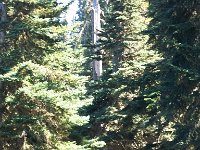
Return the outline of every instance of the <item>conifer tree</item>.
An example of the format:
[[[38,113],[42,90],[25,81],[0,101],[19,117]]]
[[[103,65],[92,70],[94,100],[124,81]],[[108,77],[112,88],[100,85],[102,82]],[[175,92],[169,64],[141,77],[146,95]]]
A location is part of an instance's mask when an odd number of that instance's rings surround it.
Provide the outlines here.
[[[63,37],[67,30],[65,25],[60,22],[59,16],[69,6],[60,5],[54,0],[43,1],[37,0],[19,0],[11,1],[7,0],[6,4],[8,12],[8,22],[1,23],[2,29],[5,33],[5,42],[1,44],[2,55],[0,57],[3,62],[2,73],[1,71],[0,80],[3,84],[1,90],[0,109],[0,149],[6,149],[10,150],[17,149],[66,149],[96,149],[99,145],[94,144],[96,140],[89,141],[83,146],[77,145],[76,141],[69,137],[74,126],[81,126],[87,122],[87,117],[80,117],[78,113],[78,109],[90,101],[84,101],[85,86],[86,78],[80,75],[82,71],[82,67],[85,59],[82,56],[82,51],[75,51],[65,45],[69,44],[63,41]],[[79,144],[83,144],[81,140]]]
[[[13,1],[6,1],[5,4],[7,8],[8,19],[6,23],[2,24],[2,30],[6,33],[5,42],[1,46],[2,51],[1,58],[3,60],[4,66],[11,66],[17,62],[27,61],[28,60],[32,60],[35,62],[40,62],[43,56],[56,50],[61,49],[60,42],[66,30],[66,26],[61,25],[59,21],[59,17],[62,12],[68,8],[68,6],[62,6],[58,4],[55,0],[47,1],[40,1],[36,0],[30,1],[26,0],[24,1],[18,0]]]
[[[91,34],[92,30],[91,27],[92,29],[91,13],[91,5],[92,5],[91,1],[81,0],[78,1],[78,6],[79,8],[77,12],[78,16],[78,17],[77,21],[81,22],[80,31],[80,38],[81,44],[86,45],[84,46],[91,44],[92,39],[92,35]]]
[[[134,99],[123,110],[123,115],[125,111],[127,115],[123,121],[124,131],[129,131],[135,134],[129,134],[133,139],[137,139],[136,142],[139,147],[135,149],[158,149],[162,150],[175,149],[199,149],[199,145],[197,141],[199,140],[199,131],[198,120],[199,113],[198,109],[199,105],[198,101],[199,97],[199,62],[199,25],[198,27],[199,19],[199,8],[198,1],[190,1],[186,0],[180,1],[177,0],[173,1],[163,0],[158,2],[153,0],[150,3],[149,11],[150,15],[153,19],[150,22],[149,27],[146,33],[148,33],[150,37],[149,42],[153,44],[152,48],[159,52],[163,58],[155,63],[148,65],[145,70],[145,73],[142,77],[139,83],[140,87],[140,96]]]
[[[153,0],[154,1],[150,1],[151,7],[151,15],[153,18],[150,24],[150,28],[149,33],[151,37],[150,41],[154,44],[154,48],[163,55],[164,59],[159,66],[161,75],[159,88],[160,92],[159,111],[161,115],[162,121],[159,126],[160,130],[159,133],[161,138],[163,131],[170,126],[172,127],[170,140],[163,139],[158,144],[160,149],[199,149],[199,145],[197,141],[199,140],[199,132],[198,119],[199,111],[195,108],[199,107],[198,99],[199,99],[199,54],[199,19],[200,15],[199,8],[199,2],[195,0],[190,1],[186,0],[178,1],[179,0],[171,1],[163,0],[158,2]]]
[[[140,135],[136,136],[135,140],[131,139],[132,133],[131,129],[136,128],[127,121],[128,119],[132,121],[129,116],[132,113],[124,110],[128,104],[142,93],[139,89],[143,86],[139,84],[147,64],[156,60],[160,59],[156,53],[151,50],[147,51],[148,45],[146,44],[148,37],[140,33],[146,28],[149,19],[145,16],[147,9],[147,5],[146,1],[140,0],[135,1],[109,1],[108,7],[105,12],[105,23],[100,34],[101,37],[99,46],[105,51],[104,59],[105,72],[100,82],[90,84],[89,92],[94,96],[93,105],[88,110],[89,114],[91,114],[90,125],[93,132],[92,136],[99,136],[107,142],[107,148],[110,149],[129,149],[137,147],[135,141],[141,142]],[[116,72],[113,75],[113,68],[110,70],[111,59],[113,54],[117,54],[117,62],[112,66]],[[136,102],[131,108],[136,108],[142,104],[140,102]],[[138,125],[142,119],[145,120],[141,114],[141,120],[134,120]],[[131,126],[125,126],[126,123]]]
[[[145,10],[145,5],[143,6],[144,2],[142,1],[133,1],[109,0],[107,6],[108,4],[107,9],[105,13],[105,22],[101,36],[102,36],[101,40],[100,40],[102,48],[102,49],[106,51],[104,52],[111,56],[112,54],[113,67],[113,71],[115,72],[119,69],[120,65],[120,62],[126,58],[124,57],[128,57],[134,52],[134,48],[136,52],[139,44],[133,41],[141,41],[141,38],[146,38],[137,36],[138,34],[144,26],[144,25],[139,26],[137,25],[141,23],[142,18],[140,12],[138,11],[140,8],[142,12],[144,8]]]

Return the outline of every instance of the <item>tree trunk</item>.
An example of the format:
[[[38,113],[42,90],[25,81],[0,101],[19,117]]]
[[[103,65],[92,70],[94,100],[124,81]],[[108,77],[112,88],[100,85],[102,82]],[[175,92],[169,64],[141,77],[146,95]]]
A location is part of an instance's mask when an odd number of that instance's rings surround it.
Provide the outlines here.
[[[113,54],[112,60],[113,68],[113,72],[117,72],[119,68],[120,56],[120,54]]]
[[[1,23],[6,22],[7,18],[7,16],[6,7],[4,3],[0,3],[0,21]],[[4,31],[0,31],[0,45],[2,45],[4,43],[5,39],[5,35]],[[2,87],[2,83],[0,80],[0,102],[2,99],[2,93],[3,89],[2,91],[3,85]],[[0,67],[2,67],[2,60],[0,56]]]
[[[95,47],[95,45],[97,44],[98,38],[98,32],[99,32],[101,28],[100,19],[100,6],[98,0],[93,0],[92,18],[92,41],[95,48],[94,49],[93,53],[94,51],[95,57],[93,59],[93,79],[95,80],[99,80],[102,74],[102,56],[100,52],[99,48]]]
[[[122,57],[122,53],[123,49],[122,51],[123,48],[121,47],[117,47],[117,51],[116,49],[113,53],[112,60],[113,72],[117,72],[119,70],[120,64]]]
[[[6,7],[4,3],[0,3],[0,22],[3,23],[1,22],[6,22],[7,18],[7,16]],[[0,44],[3,44],[5,40],[5,33],[2,31],[0,31]]]

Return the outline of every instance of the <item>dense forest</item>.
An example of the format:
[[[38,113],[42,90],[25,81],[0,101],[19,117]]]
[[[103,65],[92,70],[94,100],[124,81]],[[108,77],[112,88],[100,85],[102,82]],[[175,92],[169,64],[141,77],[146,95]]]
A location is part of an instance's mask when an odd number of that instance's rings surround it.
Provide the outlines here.
[[[200,4],[199,0],[78,0],[78,8],[76,17],[73,21],[73,24],[69,24],[69,20],[63,18],[70,6],[75,0],[68,1],[68,3],[63,4],[54,0],[1,0],[0,5],[0,150],[200,150],[200,99]]]

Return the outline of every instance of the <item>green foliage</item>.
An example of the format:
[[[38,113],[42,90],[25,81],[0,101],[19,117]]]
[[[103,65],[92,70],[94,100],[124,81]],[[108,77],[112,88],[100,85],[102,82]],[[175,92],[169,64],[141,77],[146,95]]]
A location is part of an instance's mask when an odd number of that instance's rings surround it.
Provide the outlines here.
[[[171,1],[164,0],[160,1],[150,1],[149,13],[152,18],[146,32],[150,37],[148,43],[153,44],[151,48],[156,50],[162,55],[163,59],[158,59],[155,63],[153,60],[147,61],[143,61],[145,65],[144,70],[134,70],[130,76],[131,80],[127,80],[129,84],[127,84],[130,89],[135,95],[124,107],[117,112],[119,119],[109,126],[115,126],[119,127],[111,132],[108,132],[108,124],[114,121],[110,119],[106,125],[106,131],[102,132],[107,134],[106,141],[110,141],[111,146],[109,148],[121,143],[121,150],[124,146],[128,149],[167,149],[199,149],[199,145],[197,141],[199,140],[199,113],[198,109],[199,105],[198,101],[199,97],[199,50],[199,26],[197,25],[199,22],[199,7],[197,1]],[[140,62],[141,56],[146,56],[142,54],[136,56],[137,63],[131,63],[131,68]],[[108,93],[107,98],[111,94],[107,92]],[[112,96],[110,100],[114,100]],[[147,56],[148,59],[149,52]]]
[[[66,25],[60,21],[60,14],[68,8],[68,6],[61,5],[54,1],[41,1],[37,0],[29,1],[22,1],[6,1],[8,13],[8,21],[1,24],[3,30],[6,34],[6,41],[0,46],[4,50],[0,58],[2,60],[1,65],[0,86],[1,93],[0,98],[1,113],[0,118],[1,123],[0,128],[0,149],[60,149],[72,149],[87,150],[98,149],[104,146],[104,142],[100,141],[96,138],[88,140],[88,137],[78,141],[73,137],[73,130],[82,126],[88,122],[89,116],[79,116],[79,109],[91,103],[91,99],[85,96],[86,91],[85,86],[88,76],[81,76],[84,72],[83,64],[87,61],[83,56],[84,50],[78,45],[73,38],[73,49],[66,45],[72,41],[64,42],[65,35],[67,31]]]
[[[165,150],[172,149],[199,149],[199,101],[199,42],[199,2],[195,0],[190,1],[186,0],[181,1],[177,0],[163,0],[159,1],[155,0],[149,1],[150,6],[148,7],[146,1],[117,1],[110,0],[106,8],[105,23],[98,46],[105,50],[104,65],[106,70],[101,80],[97,82],[91,82],[88,87],[88,93],[94,96],[93,104],[87,109],[87,113],[91,115],[89,126],[90,136],[95,137],[99,137],[106,142],[108,149],[144,149],[142,150],[157,149]],[[119,63],[117,72],[112,74],[113,71],[109,68],[111,65],[111,55],[116,56]],[[142,35],[141,32],[146,33],[149,37]],[[147,17],[147,6],[149,9]],[[158,51],[157,54],[152,50]]]
[[[151,3],[151,12],[150,14],[153,18],[149,25],[149,29],[147,32],[150,36],[150,42],[154,43],[153,47],[159,52],[163,54],[164,59],[162,63],[157,65],[160,69],[160,81],[159,90],[161,94],[159,103],[158,104],[159,109],[157,117],[160,118],[164,118],[164,122],[159,121],[160,126],[160,130],[159,134],[161,135],[170,124],[173,131],[171,131],[170,140],[161,139],[158,143],[160,149],[198,149],[199,145],[196,141],[200,137],[194,132],[198,133],[199,130],[197,117],[199,113],[197,109],[194,109],[199,106],[196,102],[199,97],[199,68],[198,62],[199,60],[199,26],[197,25],[199,21],[198,1],[166,1],[164,0],[159,2],[153,1]]]
[[[2,142],[1,146],[9,145],[7,148],[12,149],[16,143],[15,141],[21,140],[25,144],[27,149],[61,149],[62,146],[76,145],[70,142],[69,135],[73,126],[82,125],[86,123],[89,117],[80,117],[77,110],[85,105],[90,101],[84,100],[84,95],[85,91],[84,86],[86,78],[77,75],[77,69],[75,72],[73,67],[80,67],[80,54],[71,50],[55,52],[55,60],[52,60],[54,53],[45,58],[47,65],[45,66],[33,63],[30,61],[22,63],[16,66],[9,72],[2,76],[1,79],[5,91],[3,97],[6,99],[1,103],[2,111],[1,126],[1,135],[0,137]],[[27,135],[27,139],[19,138],[23,131],[25,131]],[[79,64],[77,62],[75,66],[73,61],[78,58]],[[63,59],[69,60],[64,65]],[[10,139],[14,139],[10,143],[9,142]],[[53,64],[59,65],[57,67]],[[64,69],[62,65],[66,66]]]
[[[104,147],[110,150],[133,149],[148,150],[152,149],[169,150],[200,149],[199,142],[199,95],[200,68],[199,63],[199,22],[200,16],[198,0],[152,0],[148,2],[144,0],[100,0],[100,4],[104,13],[101,14],[103,18],[102,25],[101,37],[97,46],[104,51],[103,63],[104,73],[100,81],[89,81],[89,74],[90,49],[83,49],[79,43],[88,45],[91,38],[90,17],[89,19],[91,1],[79,1],[78,21],[81,25],[75,26],[68,41],[72,49],[63,40],[67,38],[64,34],[67,30],[65,25],[59,19],[60,14],[69,6],[60,5],[55,1],[41,1],[37,0],[26,1],[5,1],[8,10],[8,21],[0,24],[1,28],[6,34],[6,41],[0,45],[2,50],[1,61],[0,90],[0,115],[0,149],[59,149],[96,150]]]
[[[18,62],[21,62],[31,60],[34,62],[40,62],[41,64],[42,59],[47,53],[51,53],[59,49],[62,49],[61,45],[64,35],[66,31],[66,25],[61,25],[59,18],[60,14],[68,8],[68,6],[63,6],[57,3],[55,0],[45,1],[44,2],[37,0],[27,1],[16,0],[14,1],[6,1],[5,3],[7,7],[8,13],[8,18],[7,22],[1,24],[1,28],[6,34],[6,39],[4,43],[0,45],[2,50],[0,59],[2,59],[4,68],[12,66]]]
[[[146,28],[146,24],[148,23],[148,20],[141,14],[144,13],[147,8],[147,4],[146,2],[142,0],[132,1],[117,1],[111,0],[108,4],[107,9],[105,12],[105,23],[103,24],[103,28],[101,34],[100,33],[101,38],[99,42],[100,42],[100,46],[105,52],[105,60],[106,58],[110,60],[112,59],[113,69],[114,72],[118,70],[119,68],[124,67],[121,63],[126,62],[132,59],[133,59],[141,58],[136,56],[142,54],[142,52],[137,52],[143,49],[144,49],[143,53],[147,53],[149,52],[145,51],[146,48],[144,44],[148,37],[140,34],[140,32]]]
[[[77,75],[84,71],[82,64],[85,63],[86,59],[83,54],[84,52],[85,51],[81,49],[77,50],[72,50],[72,48],[70,52],[70,50],[66,51],[59,52],[59,51],[49,55],[44,60],[44,64],[49,66],[53,69],[57,70],[58,69],[63,70],[68,73],[77,74]],[[77,58],[79,59],[74,59]]]
[[[159,68],[153,68],[157,65],[156,61],[162,60],[160,56],[150,49],[150,46],[145,44],[149,38],[141,33],[147,26],[150,19],[144,17],[148,4],[144,1],[109,1],[108,11],[106,15],[106,20],[101,37],[100,44],[101,48],[105,50],[104,63],[104,68],[105,68],[103,76],[101,80],[97,82],[90,82],[88,89],[88,93],[94,96],[93,104],[87,109],[87,113],[90,114],[90,131],[92,131],[91,136],[95,136],[99,137],[107,143],[107,149],[138,149],[144,147],[146,142],[143,138],[142,132],[151,133],[154,131],[153,126],[146,129],[146,125],[157,110],[157,103],[159,99],[160,92],[157,87],[159,84],[159,80],[157,79]],[[111,55],[115,55],[116,53],[120,53],[119,57],[121,57],[120,64],[117,72],[113,73],[113,69],[111,67]],[[151,80],[155,79],[155,81]]]
[[[92,38],[92,29],[91,12],[91,1],[83,0],[78,0],[78,6],[79,8],[77,12],[78,17],[77,21],[81,23],[79,30],[80,30],[79,33],[79,39],[81,43],[81,44],[86,45],[87,45],[91,44]]]

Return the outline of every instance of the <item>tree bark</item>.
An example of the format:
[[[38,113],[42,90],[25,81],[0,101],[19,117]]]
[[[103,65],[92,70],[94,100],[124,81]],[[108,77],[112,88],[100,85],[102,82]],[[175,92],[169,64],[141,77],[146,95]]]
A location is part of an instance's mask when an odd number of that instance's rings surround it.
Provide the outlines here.
[[[92,40],[94,47],[95,47],[93,53],[94,51],[95,57],[93,59],[93,79],[95,80],[99,80],[102,74],[102,56],[98,47],[95,46],[97,43],[99,37],[98,36],[98,32],[99,32],[101,28],[100,17],[100,11],[101,13],[100,6],[98,0],[93,0],[92,18]]]
[[[114,53],[112,59],[113,68],[113,72],[117,72],[119,69],[120,62],[121,58],[121,53]]]
[[[3,23],[1,22],[6,22],[7,18],[7,16],[6,7],[4,3],[0,3],[0,22]],[[5,40],[5,33],[2,31],[0,31],[0,44],[3,44]]]
[[[7,21],[7,14],[6,7],[4,3],[0,3],[0,22],[2,23]],[[0,33],[0,45],[2,45],[4,43],[5,39],[5,35],[4,31],[1,30]],[[3,86],[1,80],[0,82],[0,101],[2,101],[2,95],[3,89],[2,91]],[[2,60],[0,56],[0,67],[2,67]]]

